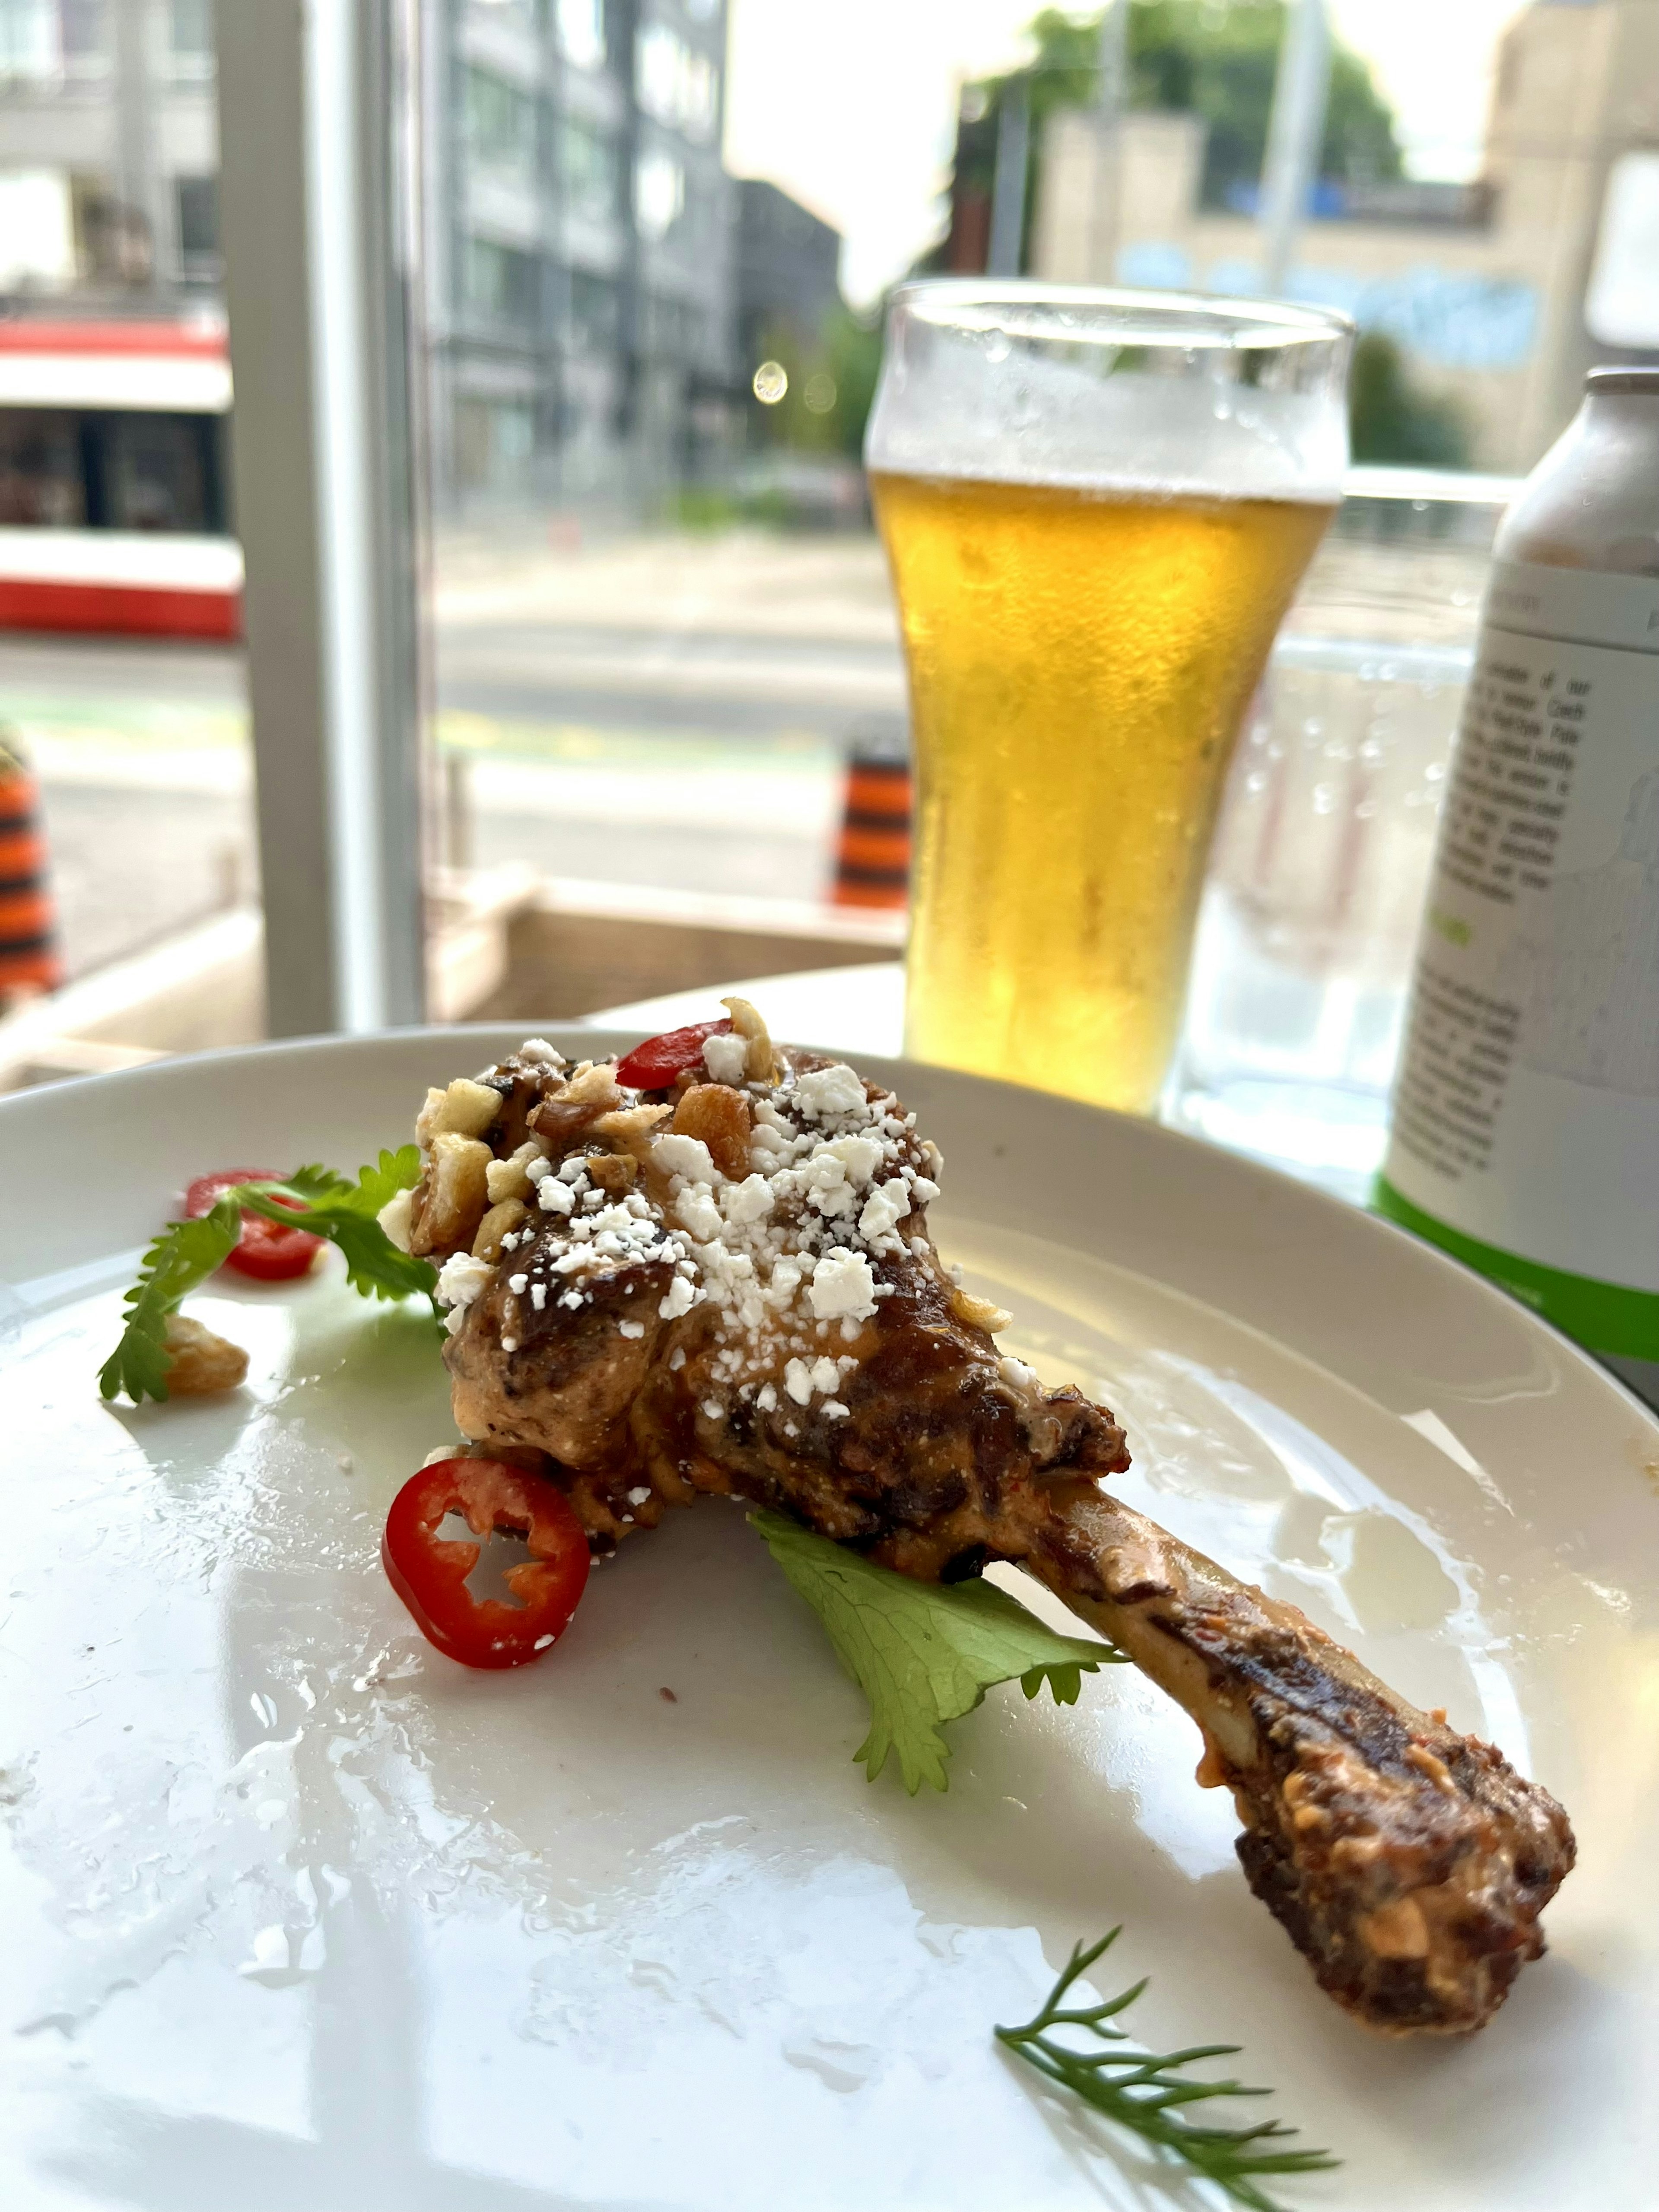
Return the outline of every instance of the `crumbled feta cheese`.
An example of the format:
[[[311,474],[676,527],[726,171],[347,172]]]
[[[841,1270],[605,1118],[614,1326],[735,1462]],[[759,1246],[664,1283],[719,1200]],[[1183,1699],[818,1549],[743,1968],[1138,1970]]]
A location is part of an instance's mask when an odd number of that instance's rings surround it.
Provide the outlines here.
[[[675,1201],[675,1209],[681,1224],[690,1235],[702,1243],[714,1243],[720,1237],[723,1224],[720,1211],[710,1191],[702,1184],[695,1184],[679,1194]]]
[[[850,1409],[840,1401],[832,1399],[827,1400],[820,1410],[823,1416],[827,1419],[836,1419],[850,1418]]]
[[[574,1194],[568,1183],[550,1174],[538,1185],[538,1200],[541,1210],[568,1217],[574,1208]]]
[[[927,1177],[916,1176],[912,1186],[916,1199],[924,1205],[929,1204],[937,1200],[940,1194],[939,1185]]]
[[[904,1183],[899,1177],[892,1177],[871,1193],[860,1216],[859,1228],[861,1235],[872,1239],[890,1234],[898,1220],[910,1213],[911,1206]]]
[[[722,1194],[722,1204],[726,1218],[736,1225],[745,1225],[767,1218],[773,1211],[776,1195],[765,1176],[752,1172],[744,1182],[729,1186]]]
[[[639,1486],[629,1490],[626,1494],[628,1503],[636,1506],[647,1501],[652,1494],[649,1486]]]
[[[410,1248],[410,1219],[414,1193],[406,1189],[396,1193],[377,1215],[378,1223],[384,1233],[397,1248],[407,1253]]]
[[[494,1271],[492,1264],[465,1253],[456,1253],[445,1261],[438,1276],[435,1294],[441,1303],[462,1310],[477,1297],[491,1279]]]
[[[645,1334],[644,1324],[636,1321],[624,1320],[617,1324],[618,1334],[624,1338],[633,1340],[641,1339]]]
[[[854,1070],[844,1063],[836,1063],[822,1069],[811,1071],[798,1077],[793,1096],[802,1110],[811,1119],[848,1113],[863,1107],[866,1102],[864,1085]]]
[[[769,1381],[761,1386],[756,1395],[755,1402],[761,1410],[770,1412],[775,1410],[778,1403],[776,1390]]]
[[[658,1310],[661,1319],[672,1321],[681,1317],[689,1311],[696,1301],[696,1295],[692,1285],[684,1276],[677,1274],[671,1283],[667,1292],[659,1303]]]
[[[703,1044],[703,1059],[709,1075],[715,1082],[732,1085],[741,1085],[744,1078],[747,1053],[746,1040],[733,1033],[726,1032],[709,1036]]]
[[[813,1384],[811,1373],[805,1362],[799,1358],[793,1358],[787,1364],[783,1377],[785,1389],[790,1397],[798,1404],[804,1406],[809,1402],[813,1394]]]
[[[538,1151],[537,1157],[526,1160],[524,1171],[528,1180],[533,1184],[538,1184],[554,1174],[552,1163]]]
[[[823,1152],[835,1158],[840,1164],[847,1180],[855,1186],[869,1183],[882,1164],[884,1151],[878,1139],[869,1135],[854,1133],[830,1139],[823,1148]]]
[[[669,1358],[668,1364],[671,1371],[678,1371],[684,1368],[686,1363],[686,1354],[684,1347],[677,1347]]]
[[[1006,1356],[998,1361],[998,1372],[1001,1380],[1014,1388],[1024,1389],[1037,1386],[1038,1378],[1035,1370],[1016,1358]]]
[[[866,1256],[839,1246],[818,1260],[808,1296],[813,1313],[821,1321],[842,1316],[855,1319],[867,1317],[875,1311],[874,1274]]]
[[[586,1158],[580,1155],[573,1155],[563,1161],[557,1170],[558,1178],[564,1183],[573,1187],[586,1181]]]
[[[528,1276],[522,1272],[508,1277],[507,1286],[510,1291],[521,1296],[525,1293],[528,1285]]]
[[[501,1340],[501,1346],[503,1352],[509,1353],[515,1352],[518,1347],[518,1340],[514,1338],[503,1335]]]
[[[718,1421],[724,1419],[724,1409],[719,1401],[711,1398],[702,1401],[701,1410],[704,1416],[711,1421]]]
[[[559,1300],[560,1306],[573,1310],[580,1309],[584,1302],[584,1293],[573,1290],[563,1294]]]
[[[690,1183],[714,1184],[719,1176],[707,1146],[701,1139],[672,1133],[657,1138],[653,1147],[653,1158],[665,1171],[684,1176]]]
[[[545,1064],[556,1069],[562,1069],[567,1064],[565,1058],[549,1041],[540,1037],[533,1037],[524,1041],[520,1048],[519,1056],[523,1059]]]
[[[530,1294],[533,1310],[539,1312],[544,1310],[547,1298],[547,1285],[542,1282],[536,1282],[531,1285]]]

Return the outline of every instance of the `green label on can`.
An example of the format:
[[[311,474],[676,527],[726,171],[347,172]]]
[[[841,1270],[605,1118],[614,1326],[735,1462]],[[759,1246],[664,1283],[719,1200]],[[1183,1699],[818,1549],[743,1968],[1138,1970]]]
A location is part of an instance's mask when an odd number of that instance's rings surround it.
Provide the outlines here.
[[[1474,1239],[1426,1213],[1379,1175],[1371,1194],[1374,1210],[1445,1251],[1499,1285],[1591,1351],[1648,1360],[1659,1358],[1659,1294],[1610,1284],[1540,1265]]]

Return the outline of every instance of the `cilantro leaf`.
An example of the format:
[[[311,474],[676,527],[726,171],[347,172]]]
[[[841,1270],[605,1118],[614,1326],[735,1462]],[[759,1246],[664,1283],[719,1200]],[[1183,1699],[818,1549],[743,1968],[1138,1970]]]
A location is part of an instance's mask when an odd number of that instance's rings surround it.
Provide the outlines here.
[[[99,1373],[100,1394],[107,1401],[124,1390],[136,1405],[149,1397],[162,1402],[168,1395],[166,1376],[172,1360],[165,1344],[167,1322],[185,1297],[219,1268],[237,1242],[240,1232],[240,1208],[234,1198],[222,1198],[204,1218],[169,1224],[146,1250],[137,1282],[125,1294],[127,1321],[118,1346]]]
[[[125,1392],[135,1402],[167,1400],[170,1356],[166,1349],[167,1324],[185,1297],[219,1267],[239,1241],[244,1207],[289,1227],[300,1226],[336,1244],[344,1255],[349,1280],[362,1296],[391,1300],[434,1291],[437,1274],[429,1263],[399,1250],[380,1228],[376,1216],[393,1195],[416,1184],[422,1170],[418,1149],[411,1143],[395,1153],[382,1150],[377,1164],[362,1168],[356,1182],[319,1165],[303,1166],[285,1180],[239,1185],[226,1192],[206,1217],[169,1224],[147,1250],[138,1281],[125,1296],[128,1316],[121,1340],[100,1373],[100,1393],[107,1400]]]
[[[978,1707],[988,1686],[1017,1676],[1031,1698],[1047,1679],[1058,1703],[1076,1702],[1082,1673],[1125,1658],[1109,1644],[1058,1635],[998,1586],[978,1579],[947,1585],[918,1583],[763,1509],[749,1516],[794,1589],[817,1612],[840,1659],[871,1702],[871,1730],[854,1758],[865,1763],[872,1781],[896,1753],[905,1787],[914,1796],[924,1780],[943,1791],[948,1750],[940,1726]]]
[[[428,1262],[402,1252],[382,1231],[376,1217],[398,1191],[414,1188],[421,1175],[418,1147],[410,1143],[394,1153],[383,1150],[376,1164],[362,1167],[356,1183],[319,1164],[301,1167],[283,1183],[240,1186],[237,1194],[250,1209],[290,1226],[301,1226],[334,1243],[344,1255],[349,1282],[361,1296],[392,1299],[433,1291],[437,1275]],[[297,1222],[293,1203],[283,1204],[283,1198],[303,1201],[306,1217]]]

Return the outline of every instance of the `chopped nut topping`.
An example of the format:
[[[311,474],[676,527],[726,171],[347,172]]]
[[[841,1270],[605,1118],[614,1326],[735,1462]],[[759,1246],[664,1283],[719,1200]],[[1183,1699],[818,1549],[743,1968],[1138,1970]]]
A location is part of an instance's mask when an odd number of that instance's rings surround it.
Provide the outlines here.
[[[617,1151],[641,1159],[648,1150],[653,1132],[673,1111],[667,1104],[656,1103],[621,1109],[604,1114],[592,1123],[592,1133],[610,1142]]]
[[[748,1046],[745,1072],[749,1080],[774,1085],[781,1079],[783,1071],[763,1018],[750,1002],[738,997],[727,997],[721,1001],[731,1017],[733,1033],[744,1038]]]
[[[208,1395],[237,1387],[245,1379],[249,1364],[247,1352],[189,1317],[177,1313],[168,1321],[165,1342],[170,1358],[167,1379],[170,1395]]]
[[[441,1104],[434,1112],[431,1125],[434,1135],[447,1133],[468,1137],[481,1137],[497,1119],[503,1103],[498,1091],[466,1079],[457,1079],[448,1085]]]
[[[741,1182],[750,1172],[750,1144],[752,1120],[749,1101],[743,1093],[723,1084],[695,1085],[682,1096],[674,1115],[673,1133],[703,1143],[714,1166],[726,1176]]]
[[[487,1172],[492,1158],[488,1146],[480,1140],[452,1133],[439,1133],[433,1139],[426,1176],[416,1199],[410,1222],[410,1250],[420,1256],[470,1245],[488,1203]]]
[[[585,1063],[562,1085],[532,1109],[528,1117],[529,1128],[544,1139],[555,1153],[563,1152],[581,1133],[623,1104],[623,1095],[615,1080],[614,1068],[607,1064]]]
[[[504,1236],[515,1229],[526,1216],[527,1207],[522,1198],[512,1197],[502,1200],[489,1209],[482,1219],[471,1246],[472,1255],[477,1258],[494,1261],[499,1258],[502,1249],[501,1241]]]
[[[955,1316],[968,1325],[976,1327],[993,1334],[1010,1326],[1012,1317],[1008,1311],[957,1286],[951,1298],[951,1309]]]
[[[619,1194],[632,1188],[638,1176],[639,1161],[630,1154],[597,1154],[589,1156],[586,1162],[586,1169],[590,1180],[596,1188],[614,1194]]]
[[[531,1188],[530,1167],[535,1163],[545,1159],[542,1146],[532,1139],[527,1140],[506,1159],[492,1160],[486,1171],[487,1194],[492,1205],[510,1198],[527,1198]]]

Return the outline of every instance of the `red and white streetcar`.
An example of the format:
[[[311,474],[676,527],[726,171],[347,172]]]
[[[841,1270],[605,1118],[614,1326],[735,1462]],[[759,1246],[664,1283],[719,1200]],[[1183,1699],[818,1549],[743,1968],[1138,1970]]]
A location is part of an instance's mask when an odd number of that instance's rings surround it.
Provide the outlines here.
[[[0,319],[0,629],[233,639],[241,633],[241,550],[229,531],[227,434],[233,386],[224,323],[217,314],[173,319]]]

